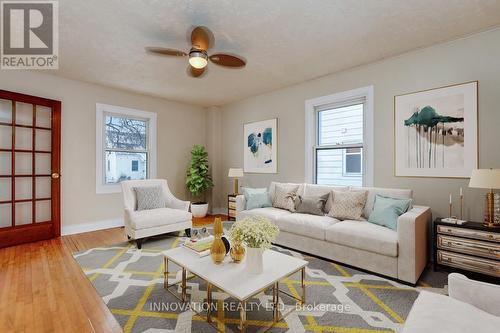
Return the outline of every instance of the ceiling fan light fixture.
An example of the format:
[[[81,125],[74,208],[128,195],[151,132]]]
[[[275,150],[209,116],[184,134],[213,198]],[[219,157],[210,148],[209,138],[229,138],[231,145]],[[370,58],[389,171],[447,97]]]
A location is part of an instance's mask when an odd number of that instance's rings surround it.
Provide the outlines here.
[[[193,67],[197,69],[201,69],[207,66],[208,62],[208,57],[206,53],[206,52],[199,50],[194,50],[189,53],[189,64]]]

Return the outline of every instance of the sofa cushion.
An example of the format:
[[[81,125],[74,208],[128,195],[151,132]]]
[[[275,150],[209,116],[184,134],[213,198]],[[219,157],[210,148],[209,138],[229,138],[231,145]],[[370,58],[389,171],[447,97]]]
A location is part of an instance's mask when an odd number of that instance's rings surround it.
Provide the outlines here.
[[[285,209],[294,212],[295,210],[295,203],[294,201],[299,187],[298,185],[294,185],[276,184],[275,190],[275,194],[272,206],[278,208]]]
[[[245,210],[238,213],[238,220],[240,220],[250,216],[262,216],[267,218],[271,220],[272,223],[276,224],[277,219],[278,219],[283,216],[292,214],[292,213],[286,210],[276,208],[272,207],[266,207],[264,208],[258,208],[249,210]]]
[[[331,190],[340,191],[348,191],[350,187],[346,186],[335,186],[327,185],[309,184],[305,184],[304,189],[304,195],[307,196],[322,196],[327,194],[328,198],[324,208],[324,212],[327,213],[330,211],[332,202],[332,198],[330,194]]]
[[[190,212],[182,210],[169,208],[158,208],[149,210],[135,211],[131,213],[131,223],[133,228],[137,230],[142,229],[178,223],[187,221],[191,221],[192,215]]]
[[[246,201],[246,208],[249,209],[268,207],[271,207],[272,205],[267,188],[251,188],[243,187],[243,193],[245,197]]]
[[[402,189],[379,188],[371,187],[352,187],[352,190],[367,190],[368,194],[363,214],[364,218],[368,218],[372,212],[375,199],[375,195],[379,194],[382,196],[400,199],[412,199],[412,190]],[[411,203],[409,209],[412,207]]]
[[[374,207],[368,219],[369,222],[372,223],[387,227],[393,230],[397,230],[397,221],[400,215],[404,214],[408,209],[412,199],[399,199],[384,197],[377,194],[375,197]]]
[[[332,242],[338,244],[360,249],[388,256],[394,257],[398,257],[398,237],[397,232],[385,227],[373,224],[366,221],[353,221],[347,220],[331,225],[325,232],[326,241]]]
[[[305,184],[301,183],[285,183],[275,182],[271,182],[269,188],[269,194],[272,202],[274,202],[275,197],[275,193],[276,185],[280,184],[282,185],[291,186],[295,185],[298,186],[297,195],[304,195],[304,188]]]
[[[295,212],[299,213],[315,215],[322,216],[324,215],[324,207],[329,196],[329,194],[325,194],[321,196],[302,196],[298,195],[295,199]]]
[[[295,213],[280,217],[276,222],[276,224],[280,230],[291,233],[320,240],[325,240],[325,230],[332,225],[339,222],[339,220],[326,216],[320,216],[307,214]]]
[[[499,332],[500,322],[500,318],[485,312],[469,304],[454,299],[450,297],[430,292],[422,291],[415,302],[404,325],[403,333],[439,332],[448,333],[468,333],[472,332],[491,333]]]
[[[343,220],[361,220],[363,213],[363,209],[366,203],[367,191],[336,191],[331,191],[331,196],[333,201],[328,216]]]

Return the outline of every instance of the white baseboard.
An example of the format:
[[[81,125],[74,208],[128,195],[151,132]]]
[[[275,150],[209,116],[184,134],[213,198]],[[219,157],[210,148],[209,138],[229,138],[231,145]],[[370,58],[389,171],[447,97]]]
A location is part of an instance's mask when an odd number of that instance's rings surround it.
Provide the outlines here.
[[[122,218],[118,218],[116,219],[102,220],[102,221],[87,223],[78,224],[76,225],[62,226],[61,235],[69,235],[100,230],[124,226],[124,222]]]

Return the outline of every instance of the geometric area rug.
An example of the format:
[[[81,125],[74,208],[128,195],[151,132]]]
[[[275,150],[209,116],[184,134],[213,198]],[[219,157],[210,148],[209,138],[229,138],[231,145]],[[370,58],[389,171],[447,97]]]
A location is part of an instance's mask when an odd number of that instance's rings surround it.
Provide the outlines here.
[[[189,302],[183,303],[163,289],[163,260],[162,251],[179,246],[186,239],[175,234],[150,237],[143,245],[142,250],[138,250],[133,243],[126,242],[112,246],[95,248],[72,254],[82,269],[126,333],[133,332],[157,333],[170,332],[215,332],[214,328],[206,323],[205,319],[194,311],[205,301],[206,284],[197,278],[188,280],[187,291]],[[349,333],[400,332],[420,289],[404,285],[389,279],[363,272],[322,259],[274,246],[274,250],[309,261],[306,271],[306,306],[297,308],[294,300],[280,293],[280,306],[286,312],[290,307],[295,309],[268,332],[330,332]],[[213,294],[215,306],[212,317],[220,332],[238,332],[239,309],[233,305],[238,303],[216,289]],[[248,325],[245,332],[258,332],[272,325],[271,290],[249,301],[252,309],[247,312]],[[281,281],[279,288],[297,296],[300,291],[300,277],[299,273]],[[179,268],[172,264],[169,283],[173,283],[181,279]]]

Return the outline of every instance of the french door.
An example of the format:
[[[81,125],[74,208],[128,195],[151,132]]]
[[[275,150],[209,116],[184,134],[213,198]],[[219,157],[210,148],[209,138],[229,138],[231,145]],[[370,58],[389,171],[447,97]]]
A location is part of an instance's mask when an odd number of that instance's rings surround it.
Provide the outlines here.
[[[0,248],[13,245],[56,237],[60,235],[60,125],[61,102],[43,98],[0,90]]]

